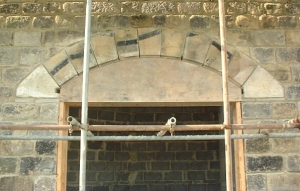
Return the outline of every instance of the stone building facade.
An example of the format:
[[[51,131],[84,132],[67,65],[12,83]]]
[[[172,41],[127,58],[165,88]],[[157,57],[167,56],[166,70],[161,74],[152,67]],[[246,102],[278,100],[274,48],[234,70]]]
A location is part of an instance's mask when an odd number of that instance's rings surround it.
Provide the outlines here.
[[[111,92],[113,94],[90,92],[95,102],[107,101],[120,103],[137,101],[150,103],[154,100],[163,104],[154,106],[163,107],[169,102],[194,103],[200,102],[221,103],[220,92],[220,55],[218,13],[218,5],[216,0],[175,1],[113,1],[94,1],[92,7],[92,24],[90,68],[95,77],[91,80],[91,84]],[[77,94],[82,68],[85,9],[85,1],[43,0],[31,2],[12,0],[0,2],[0,120],[2,124],[59,124],[60,102],[80,101]],[[231,101],[242,103],[242,123],[280,123],[299,116],[300,108],[300,3],[296,0],[225,0],[228,55]],[[57,158],[58,150],[56,141],[34,141],[0,140],[0,190],[57,190]],[[293,138],[244,140],[247,190],[252,191],[281,190],[300,190],[300,148],[299,139]],[[0,135],[58,135],[57,131],[19,131],[1,130]],[[115,78],[122,82],[122,77],[130,72],[141,75],[130,76],[135,79],[131,89],[122,88],[126,81],[115,89],[111,84],[116,85]],[[160,77],[153,85],[154,89],[142,88],[144,94],[136,94],[136,87],[141,87],[154,78],[149,73]],[[181,85],[177,93],[168,93],[174,83]],[[177,143],[179,148],[183,145],[188,153],[188,143]],[[160,68],[171,76],[154,72]],[[131,182],[124,182],[128,184],[127,190],[133,189]],[[183,190],[194,190],[190,187],[177,187]],[[164,190],[174,191],[168,184]],[[118,90],[124,90],[125,95],[120,96]],[[143,173],[143,180],[151,175]],[[210,143],[206,142],[205,147],[208,151]],[[259,133],[250,130],[243,133]],[[207,184],[203,190],[211,190]],[[102,189],[114,190],[113,186]],[[275,132],[285,133],[286,129]],[[108,84],[99,84],[105,80]],[[171,180],[170,185],[177,181]],[[215,143],[210,144],[213,149]],[[94,190],[101,189],[95,186]]]

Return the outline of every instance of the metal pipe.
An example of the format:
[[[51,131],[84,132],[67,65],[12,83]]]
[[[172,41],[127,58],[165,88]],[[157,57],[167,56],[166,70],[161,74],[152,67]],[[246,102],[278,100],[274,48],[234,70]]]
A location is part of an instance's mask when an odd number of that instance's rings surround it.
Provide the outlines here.
[[[89,141],[171,141],[198,140],[220,140],[225,139],[225,135],[198,135],[170,136],[156,136],[152,135],[154,136],[99,136],[87,137],[88,142]],[[0,136],[0,140],[63,140],[76,141],[80,141],[80,136],[22,136],[7,135],[3,136]],[[229,137],[232,139],[248,139],[269,138],[285,138],[300,137],[300,133],[285,133],[281,134],[275,133],[271,133],[267,134],[238,134],[234,135],[234,134]]]
[[[82,94],[82,103],[81,124],[87,126],[88,112],[88,98],[89,72],[90,50],[90,38],[91,18],[91,14],[92,0],[87,0],[86,7],[85,29],[84,48],[83,69],[83,73]],[[79,186],[79,190],[81,191],[85,191],[86,189],[86,164],[87,142],[87,132],[85,129],[81,129],[80,150],[80,165]]]

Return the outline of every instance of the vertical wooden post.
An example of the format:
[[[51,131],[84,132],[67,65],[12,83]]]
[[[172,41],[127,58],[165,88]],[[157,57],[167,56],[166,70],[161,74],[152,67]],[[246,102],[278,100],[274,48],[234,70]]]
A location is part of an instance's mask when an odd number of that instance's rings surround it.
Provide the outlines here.
[[[235,174],[236,190],[246,190],[246,186],[245,167],[244,152],[244,148],[243,139],[235,139],[234,142],[234,150],[235,170]],[[233,119],[235,124],[242,124],[241,109],[241,103],[237,101],[233,107],[236,108],[233,110],[234,114],[233,112],[234,119]],[[243,134],[243,131],[241,130],[234,130],[234,134]]]
[[[67,157],[68,145],[68,141],[64,141],[60,140],[57,144],[58,144],[57,155],[57,191],[66,191],[67,183]],[[67,123],[67,117],[69,114],[69,106],[66,104],[62,102],[60,104],[59,125],[66,125]],[[68,135],[68,131],[64,130],[60,130],[59,133],[60,136],[66,136]]]

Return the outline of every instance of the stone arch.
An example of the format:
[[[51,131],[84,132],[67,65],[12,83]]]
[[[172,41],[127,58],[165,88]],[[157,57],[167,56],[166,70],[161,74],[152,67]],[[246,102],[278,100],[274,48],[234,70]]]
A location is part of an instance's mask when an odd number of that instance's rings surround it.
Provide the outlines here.
[[[143,28],[139,29],[120,30],[113,33],[102,33],[91,36],[91,56],[89,65],[92,70],[100,70],[96,67],[105,68],[109,68],[109,65],[122,65],[125,60],[137,58],[144,62],[143,58],[155,58],[158,63],[163,59],[173,60],[173,66],[179,66],[178,61],[183,62],[187,67],[203,71],[219,78],[219,82],[213,82],[218,86],[222,83],[220,78],[221,70],[220,45],[206,35],[189,32],[188,33],[169,29],[164,30],[155,28]],[[65,87],[72,78],[78,83],[78,75],[82,73],[83,47],[83,41],[81,41],[59,52],[37,68],[19,84],[16,94],[20,97],[58,97],[54,89]],[[243,98],[284,97],[283,87],[267,71],[262,68],[254,61],[245,55],[235,50],[231,47],[228,47],[228,73],[230,80],[230,86],[234,87],[230,92],[236,92],[243,87],[244,94],[231,99],[237,101]],[[201,84],[207,83],[206,79],[202,78]],[[206,92],[212,91],[208,85]],[[206,98],[201,101],[211,101]],[[152,67],[161,67],[159,64]],[[194,63],[193,68],[189,63]],[[140,64],[135,65],[140,67]]]

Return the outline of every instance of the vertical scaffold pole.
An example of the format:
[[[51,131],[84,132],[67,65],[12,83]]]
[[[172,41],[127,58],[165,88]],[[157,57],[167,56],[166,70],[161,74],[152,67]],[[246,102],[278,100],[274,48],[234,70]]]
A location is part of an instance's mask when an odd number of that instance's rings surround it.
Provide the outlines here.
[[[82,125],[87,125],[88,109],[88,97],[89,71],[90,49],[90,39],[91,17],[91,12],[92,0],[87,0],[86,5],[86,9],[85,28],[84,49],[83,69],[83,73],[82,94],[82,104],[81,121]],[[80,150],[80,169],[79,186],[79,190],[81,191],[85,191],[86,189],[86,164],[87,142],[87,131],[83,129],[81,129]]]
[[[219,6],[219,14],[220,34],[221,52],[222,72],[222,76],[223,94],[223,98],[224,120],[224,124],[225,126],[230,124],[229,100],[228,87],[228,77],[227,60],[226,39],[225,17],[224,2],[224,0],[218,0]],[[226,190],[228,191],[232,191],[233,189],[232,176],[232,156],[231,137],[230,139],[231,133],[231,129],[226,129],[226,127],[224,131],[225,137],[225,151],[226,173]]]

